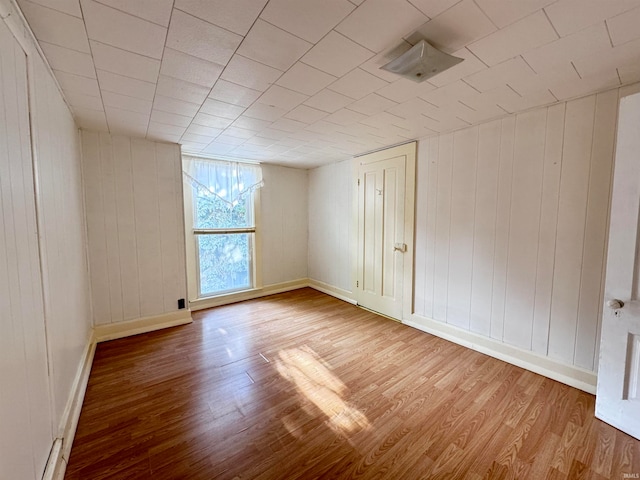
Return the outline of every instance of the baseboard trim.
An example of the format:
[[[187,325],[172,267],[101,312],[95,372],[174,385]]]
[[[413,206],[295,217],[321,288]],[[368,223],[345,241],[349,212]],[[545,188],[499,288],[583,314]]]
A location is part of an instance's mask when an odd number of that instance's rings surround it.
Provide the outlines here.
[[[334,297],[351,304],[357,305],[357,301],[351,297],[352,292],[347,291],[329,284],[316,280],[312,279],[308,279],[308,286],[316,290]]]
[[[64,476],[74,439],[88,383],[96,347],[95,335],[91,334],[84,351],[74,379],[69,397],[58,428],[57,436],[54,440],[43,477],[46,480],[62,480]]]
[[[269,285],[259,288],[221,296],[202,299],[189,302],[190,310],[195,311],[230,304],[253,299],[303,288],[309,286],[308,279],[305,278],[292,281]]]
[[[158,330],[171,327],[192,323],[191,310],[185,309],[177,311],[155,316],[144,317],[133,320],[103,325],[94,327],[94,338],[97,343],[126,337]]]
[[[592,394],[596,392],[597,375],[593,372],[565,364],[550,358],[500,342],[496,340],[440,322],[414,314],[408,319],[403,320],[404,324],[434,335],[452,342],[520,367]]]

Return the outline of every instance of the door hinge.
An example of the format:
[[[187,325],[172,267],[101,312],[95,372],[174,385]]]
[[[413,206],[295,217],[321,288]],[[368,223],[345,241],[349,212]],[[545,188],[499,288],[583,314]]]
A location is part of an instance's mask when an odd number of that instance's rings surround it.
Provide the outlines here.
[[[359,187],[360,185],[360,180],[358,177],[357,184]]]
[[[356,286],[358,289],[359,285],[359,281],[356,282]]]

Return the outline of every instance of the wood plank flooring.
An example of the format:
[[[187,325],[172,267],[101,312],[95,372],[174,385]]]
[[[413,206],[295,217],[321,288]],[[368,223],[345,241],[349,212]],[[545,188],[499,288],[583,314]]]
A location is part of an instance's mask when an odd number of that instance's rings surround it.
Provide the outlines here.
[[[194,324],[99,344],[67,471],[66,479],[378,479],[624,479],[640,474],[640,442],[594,418],[594,396],[384,318],[307,288],[292,292],[194,313]]]

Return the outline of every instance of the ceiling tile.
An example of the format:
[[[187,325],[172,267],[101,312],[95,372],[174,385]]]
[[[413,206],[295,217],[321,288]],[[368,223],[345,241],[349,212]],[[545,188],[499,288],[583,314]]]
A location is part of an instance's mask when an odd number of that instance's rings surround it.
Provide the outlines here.
[[[196,124],[213,128],[223,129],[231,125],[232,121],[233,120],[206,114],[201,112],[194,117],[193,122]]]
[[[288,111],[307,100],[308,96],[293,91],[273,84],[257,101],[259,103],[277,107],[283,110]]]
[[[156,84],[154,83],[131,78],[103,70],[97,70],[98,77],[100,84],[100,88],[106,91],[120,93],[127,96],[139,98],[147,100],[153,100],[156,90]]]
[[[105,107],[105,111],[110,130],[114,129],[114,125],[126,126],[133,125],[139,126],[141,130],[143,127],[146,135],[146,129],[148,125],[150,114],[145,114],[137,112],[134,112],[113,107]]]
[[[97,0],[98,2],[112,7],[135,16],[166,27],[168,26],[173,4],[173,0],[137,0],[133,1],[129,0]]]
[[[375,52],[379,52],[399,44],[403,37],[410,34],[418,27],[426,22],[428,18],[406,0],[367,0],[361,5],[336,27],[336,30],[361,45]]]
[[[479,95],[478,92],[463,81],[458,81],[431,91],[426,94],[419,96],[424,100],[439,107],[446,107],[447,105],[462,99],[462,100],[475,97]]]
[[[262,64],[247,58],[240,55],[234,55],[222,73],[221,78],[229,81],[255,90],[264,91],[282,75],[282,71]]]
[[[464,58],[462,62],[441,73],[429,79],[429,83],[439,87],[476,73],[487,68],[487,66],[482,62],[466,48],[461,49],[451,54],[457,57]]]
[[[215,141],[231,145],[240,145],[244,143],[245,139],[240,138],[236,137],[226,134],[226,130],[222,134],[217,137]]]
[[[185,135],[188,134],[200,135],[202,136],[217,137],[223,130],[220,128],[209,127],[204,125],[200,125],[192,123],[186,130]]]
[[[181,143],[181,152],[186,153],[199,154],[208,144],[202,144],[194,142],[185,143],[188,142],[184,140],[185,136],[183,135]]]
[[[593,54],[600,51],[603,55],[607,55],[606,51],[611,49],[611,45],[605,24],[603,22],[587,28],[576,33],[562,38],[531,51],[523,54],[524,58],[531,67],[537,72],[541,72],[554,69],[561,65],[586,57],[593,59]]]
[[[31,0],[32,2],[40,5],[46,7],[53,9],[66,14],[82,18],[82,13],[80,7],[79,0]],[[18,3],[22,8],[22,4],[25,3],[25,0],[18,0]]]
[[[291,133],[295,132],[304,128],[308,126],[308,124],[288,118],[283,117],[275,121],[271,126],[272,129],[280,130]]]
[[[265,147],[273,144],[275,140],[268,138],[261,137],[257,136],[255,136],[250,139],[248,139],[245,143],[245,145],[252,145],[260,147]]]
[[[51,9],[26,0],[20,1],[20,6],[34,34],[38,40],[85,53],[90,53],[90,50],[85,29],[84,22],[80,18]]]
[[[348,105],[354,101],[353,99],[333,91],[325,89],[315,95],[306,101],[305,105],[330,113],[332,113]]]
[[[96,68],[145,81],[156,82],[158,77],[158,73],[160,66],[160,61],[112,47],[95,41],[91,41],[91,48]]]
[[[74,117],[80,128],[96,131],[108,131],[108,127],[105,114],[102,110],[87,109],[73,106],[72,108],[74,113]]]
[[[155,136],[161,139],[165,140],[167,135],[177,136],[177,141],[184,133],[186,129],[185,127],[163,124],[164,123],[154,122],[153,120],[149,122],[148,132],[148,136]]]
[[[209,98],[201,105],[200,111],[209,114],[234,120],[244,112],[245,108]]]
[[[249,30],[268,1],[266,0],[175,0],[175,7],[211,23],[241,35],[245,35]]]
[[[172,15],[166,42],[167,46],[181,52],[221,65],[226,65],[241,42],[243,37],[178,10]]]
[[[618,14],[640,6],[640,0],[560,0],[544,8],[550,20],[555,28],[561,36],[565,36]]]
[[[193,117],[180,115],[166,112],[154,109],[151,114],[151,121],[164,124],[178,126],[186,128],[190,125]]]
[[[263,92],[255,90],[220,79],[219,79],[214,86],[208,97],[243,107],[249,107]]]
[[[91,55],[44,42],[39,42],[44,54],[52,68],[56,70],[83,76],[90,78],[96,78],[95,69]]]
[[[261,63],[284,71],[290,67],[313,45],[297,37],[262,20],[258,19],[238,49],[238,54],[254,60]]]
[[[505,99],[498,102],[502,108],[511,113],[554,103],[557,101],[556,99],[549,90],[543,90],[531,95],[508,99]]]
[[[387,85],[387,82],[361,69],[355,69],[339,79],[328,87],[329,89],[354,99],[359,99]]]
[[[273,106],[261,103],[255,103],[244,112],[244,116],[254,118],[260,120],[268,121],[272,122],[281,117],[287,112],[287,110]]]
[[[103,110],[103,105],[102,100],[99,96],[95,96],[78,93],[72,90],[64,91],[65,96],[68,101],[73,107],[77,107],[90,109],[97,110]]]
[[[617,68],[622,68],[633,67],[640,64],[640,39],[617,46],[614,48],[606,50],[606,54],[602,55],[596,55],[597,61],[592,60],[595,57],[583,57],[574,61],[574,65],[581,76],[585,77],[606,75]]]
[[[398,104],[391,100],[374,93],[372,93],[353,103],[348,106],[349,109],[369,116],[386,110]]]
[[[606,21],[613,45],[616,46],[638,38],[640,38],[640,8],[635,9],[611,18]]]
[[[428,17],[433,18],[456,4],[462,0],[409,0],[411,3]]]
[[[206,154],[215,155],[224,155],[228,153],[234,149],[235,145],[222,144],[214,142],[213,142],[202,150],[202,153]]]
[[[354,9],[354,5],[346,0],[306,0],[302,3],[298,0],[271,0],[261,14],[261,18],[276,26],[310,42],[316,43],[330,31]]]
[[[169,97],[162,96],[158,92],[154,99],[153,108],[162,111],[192,117],[199,111],[201,105]]]
[[[340,125],[348,125],[359,122],[368,116],[345,108],[331,114],[323,119],[328,122],[333,123]]]
[[[164,75],[207,87],[211,88],[214,84],[222,71],[223,67],[215,63],[209,62],[166,47],[160,72]]]
[[[560,100],[566,100],[572,98],[577,97],[600,90],[617,86],[620,84],[616,70],[612,71],[580,79],[576,81],[555,85],[550,87],[551,92]]]
[[[622,83],[627,84],[633,82],[638,82],[640,79],[640,65],[636,64],[631,65],[627,65],[623,67],[618,67],[618,72]]]
[[[398,103],[403,102],[426,93],[436,88],[427,81],[420,83],[413,82],[407,79],[397,77],[398,79],[392,83],[376,91],[377,94]]]
[[[102,98],[105,108],[110,107],[118,108],[124,110],[134,112],[141,113],[148,117],[151,114],[152,102],[150,101],[127,96],[112,92],[102,91]]]
[[[337,79],[333,76],[300,62],[298,62],[293,66],[276,82],[276,84],[306,95],[314,95]]]
[[[224,134],[230,136],[247,140],[247,139],[252,138],[256,133],[253,131],[241,128],[232,125],[224,130]]]
[[[506,61],[489,68],[481,71],[465,78],[465,82],[469,84],[476,89],[483,92],[493,89],[499,86],[523,79],[531,78],[535,73],[528,64],[519,56]]]
[[[495,26],[472,0],[463,0],[426,23],[418,29],[415,34],[408,37],[410,43],[415,44],[418,40],[423,38],[436,47],[449,53],[457,50],[497,30]]]
[[[60,85],[65,91],[72,91],[76,93],[98,97],[100,96],[100,88],[97,80],[93,78],[89,78],[60,71],[54,70],[54,74]]]
[[[371,51],[361,46],[337,32],[332,31],[305,54],[301,61],[316,68],[335,76],[341,76],[347,73],[374,55]]]
[[[270,126],[272,122],[270,121],[249,117],[243,115],[237,118],[233,123],[233,126],[256,132],[264,129]]]
[[[561,83],[568,83],[574,81],[578,81],[580,78],[574,67],[570,64],[566,64],[547,71],[540,74],[533,75],[528,77],[512,78],[508,83],[517,93],[525,97],[540,93],[540,91],[545,91],[551,86]]]
[[[470,45],[469,49],[483,61],[491,66],[540,46],[556,40],[558,37],[543,12],[539,11],[476,42]]]
[[[92,0],[81,0],[88,38],[99,42],[156,59],[162,58],[167,29],[161,26],[103,5]]]
[[[159,75],[158,80],[156,94],[177,99],[187,102],[201,104],[209,93],[210,89],[205,86],[199,85],[164,75]]]
[[[182,138],[183,141],[193,144],[199,143],[202,144],[202,148],[212,141],[213,141],[215,137],[195,134],[191,133],[185,133]]]
[[[552,3],[557,0],[519,0],[515,1],[493,0],[476,0],[476,2],[489,18],[500,28],[504,27]]]
[[[327,116],[327,113],[317,109],[309,107],[305,105],[299,105],[284,116],[307,124],[311,124]]]

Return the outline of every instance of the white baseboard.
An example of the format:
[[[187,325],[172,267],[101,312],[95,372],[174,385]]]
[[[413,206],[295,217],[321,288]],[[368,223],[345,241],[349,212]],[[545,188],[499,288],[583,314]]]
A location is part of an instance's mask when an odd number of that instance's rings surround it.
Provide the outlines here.
[[[130,336],[176,326],[192,323],[191,310],[185,309],[160,315],[145,317],[133,320],[102,325],[94,327],[94,338],[97,343],[101,342]]]
[[[220,306],[253,299],[303,288],[309,286],[308,279],[305,278],[292,281],[269,285],[263,287],[220,296],[201,299],[189,302],[190,310],[195,311]]]
[[[355,305],[357,304],[356,300],[352,298],[352,292],[334,286],[314,279],[308,279],[308,286],[323,293],[327,294],[344,301],[349,303]]]
[[[596,373],[573,366],[565,364],[550,358],[513,346],[495,340],[457,327],[414,314],[408,319],[404,319],[402,323],[471,349],[539,374],[595,395],[597,377]]]
[[[75,376],[72,386],[58,429],[57,436],[54,440],[42,480],[62,480],[64,476],[81,411],[96,348],[95,335],[92,335],[88,340]]]

